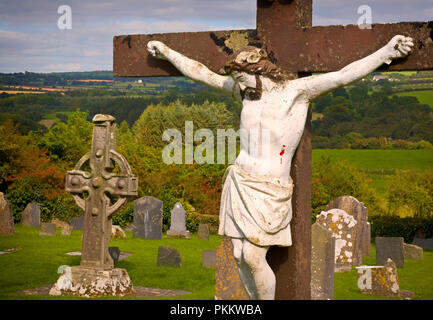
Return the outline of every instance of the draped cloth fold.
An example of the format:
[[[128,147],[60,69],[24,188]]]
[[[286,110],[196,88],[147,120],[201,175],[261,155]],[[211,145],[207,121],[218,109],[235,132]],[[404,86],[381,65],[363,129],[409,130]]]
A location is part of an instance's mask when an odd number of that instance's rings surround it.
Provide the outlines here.
[[[221,200],[219,220],[220,221],[218,234],[225,235],[234,238],[246,238],[251,242],[259,246],[269,246],[273,245],[282,246],[290,246],[292,242],[290,228],[290,223],[292,216],[292,210],[291,199],[293,191],[293,184],[292,180],[285,183],[281,182],[279,178],[264,176],[254,175],[243,170],[238,165],[232,165],[227,168],[223,179],[224,183]]]

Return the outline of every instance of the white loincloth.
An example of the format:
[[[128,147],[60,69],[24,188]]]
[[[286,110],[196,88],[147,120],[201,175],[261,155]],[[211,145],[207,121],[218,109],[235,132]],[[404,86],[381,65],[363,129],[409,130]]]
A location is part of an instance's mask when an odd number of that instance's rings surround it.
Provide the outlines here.
[[[225,235],[234,238],[245,238],[256,245],[263,246],[269,246],[273,245],[282,246],[289,246],[292,244],[290,228],[290,223],[292,216],[292,209],[291,200],[293,189],[293,184],[291,180],[284,184],[279,179],[272,177],[260,176],[256,176],[243,170],[235,165],[230,165],[226,171],[223,180],[225,179],[222,193],[219,220],[220,221],[218,234]]]

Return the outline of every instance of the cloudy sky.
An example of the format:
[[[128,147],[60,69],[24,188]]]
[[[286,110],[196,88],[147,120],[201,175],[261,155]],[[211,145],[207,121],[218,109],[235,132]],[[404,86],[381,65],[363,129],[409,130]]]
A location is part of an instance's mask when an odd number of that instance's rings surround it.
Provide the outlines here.
[[[112,70],[112,39],[114,35],[152,33],[221,30],[255,28],[256,0],[110,0],[106,1],[86,0],[0,0],[0,72],[47,72]],[[433,20],[433,0],[313,0],[313,25],[356,24],[360,15],[357,9],[362,5],[371,6],[373,23],[409,21],[426,21]],[[72,13],[72,29],[58,29],[58,20],[63,15],[58,13],[58,8],[62,5],[69,5]]]

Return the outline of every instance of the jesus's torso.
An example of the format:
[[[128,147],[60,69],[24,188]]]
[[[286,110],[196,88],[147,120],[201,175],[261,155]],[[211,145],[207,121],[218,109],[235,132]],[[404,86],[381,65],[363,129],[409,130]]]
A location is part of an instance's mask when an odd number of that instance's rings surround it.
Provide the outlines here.
[[[264,91],[260,100],[253,101],[245,99],[243,103],[240,126],[241,132],[241,149],[235,163],[244,170],[256,175],[264,175],[279,179],[284,183],[290,180],[290,174],[291,162],[300,140],[303,132],[308,111],[309,102],[297,86],[296,79],[282,86],[278,86],[269,92]]]

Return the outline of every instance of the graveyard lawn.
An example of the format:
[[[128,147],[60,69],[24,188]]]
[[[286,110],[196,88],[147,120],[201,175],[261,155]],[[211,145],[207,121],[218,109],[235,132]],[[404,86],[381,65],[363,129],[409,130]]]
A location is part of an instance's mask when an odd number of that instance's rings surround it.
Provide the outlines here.
[[[161,240],[147,240],[139,238],[133,238],[131,232],[127,232],[127,239],[111,239],[110,246],[118,246],[122,252],[132,253],[132,255],[116,264],[116,268],[126,268],[132,281],[135,286],[189,291],[192,293],[174,297],[161,299],[214,300],[215,269],[202,268],[202,250],[215,250],[221,239],[218,235],[210,235],[210,241],[199,240],[196,234],[191,234],[191,239],[167,238],[164,234]],[[78,297],[62,297],[18,294],[17,291],[32,289],[53,284],[57,281],[58,277],[57,271],[59,266],[64,265],[74,266],[80,264],[80,256],[68,256],[66,252],[80,251],[82,231],[77,230],[73,232],[71,236],[62,236],[58,228],[56,236],[39,236],[40,228],[22,226],[18,224],[15,228],[15,235],[6,235],[0,236],[0,250],[18,248],[18,251],[0,255],[0,299],[82,299]],[[398,268],[398,276],[401,289],[416,292],[414,299],[433,300],[433,251],[424,250],[424,261],[406,260],[404,268]],[[339,300],[362,300],[399,299],[378,297],[362,294],[357,287],[357,276],[354,266],[352,272],[335,274],[335,290],[334,299]],[[162,245],[176,248],[182,254],[182,267],[157,267],[157,259],[158,247]],[[364,258],[364,265],[375,265],[375,247],[373,242],[371,248],[371,256]],[[102,298],[100,299],[143,299],[143,298]]]

